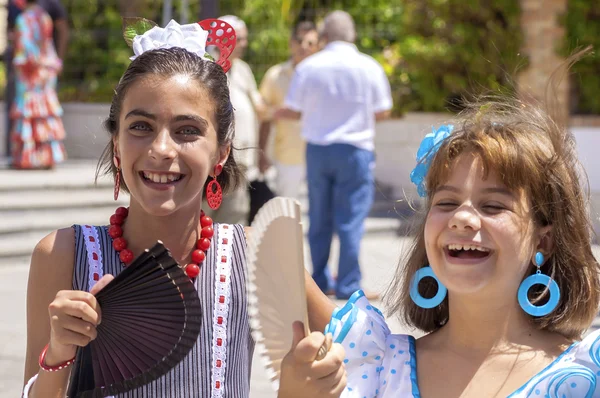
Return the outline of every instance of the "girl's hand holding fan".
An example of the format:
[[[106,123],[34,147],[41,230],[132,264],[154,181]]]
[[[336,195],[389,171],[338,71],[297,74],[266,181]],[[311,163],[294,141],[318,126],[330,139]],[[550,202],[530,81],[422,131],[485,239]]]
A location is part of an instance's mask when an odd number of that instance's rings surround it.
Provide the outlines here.
[[[75,356],[78,347],[84,347],[97,337],[96,328],[101,321],[101,312],[95,295],[115,277],[111,275],[106,275],[97,282],[90,292],[67,290],[59,291],[48,308],[49,310],[51,330],[50,339],[45,357],[45,364],[51,366],[69,361]]]
[[[264,361],[275,390],[280,392],[280,397],[307,396],[306,391],[322,391],[325,397],[329,396],[325,391],[335,392],[338,385],[346,385],[342,378],[345,373],[342,362],[344,354],[340,346],[331,350],[331,335],[325,336],[320,332],[310,333],[308,326],[307,301],[304,274],[304,236],[302,228],[300,205],[295,199],[276,197],[265,204],[258,212],[252,224],[252,228],[247,238],[248,245],[247,260],[249,275],[247,279],[250,322],[259,353]],[[286,377],[282,377],[281,372],[285,367]],[[280,388],[280,379],[285,385]],[[290,395],[295,391],[301,395]],[[302,380],[307,381],[304,386]]]
[[[308,337],[304,335],[303,325],[295,321],[293,335],[294,340],[290,351],[284,358],[281,365],[281,377],[278,398],[299,398],[310,397],[329,398],[339,397],[346,386],[346,372],[342,362],[345,356],[344,348],[339,344],[331,344],[331,334],[324,335],[319,332],[313,332]],[[318,360],[314,360],[323,347],[331,347],[324,357]]]

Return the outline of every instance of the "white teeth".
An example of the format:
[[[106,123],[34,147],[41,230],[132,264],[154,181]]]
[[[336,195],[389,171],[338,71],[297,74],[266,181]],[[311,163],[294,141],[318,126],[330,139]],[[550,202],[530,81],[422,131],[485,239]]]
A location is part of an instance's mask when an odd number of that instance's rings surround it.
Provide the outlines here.
[[[486,248],[474,245],[465,245],[455,244],[451,244],[447,246],[449,250],[475,250],[483,252],[488,252],[491,250]]]
[[[155,183],[166,183],[170,182],[177,181],[183,176],[180,174],[169,173],[165,174],[164,173],[158,174],[160,173],[143,172],[143,176],[147,179]]]

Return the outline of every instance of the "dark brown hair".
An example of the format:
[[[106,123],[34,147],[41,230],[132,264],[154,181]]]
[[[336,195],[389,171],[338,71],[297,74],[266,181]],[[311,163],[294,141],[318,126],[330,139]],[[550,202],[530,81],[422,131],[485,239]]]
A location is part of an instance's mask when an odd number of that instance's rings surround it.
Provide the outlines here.
[[[587,209],[587,184],[584,171],[578,160],[573,136],[567,129],[556,124],[550,116],[538,108],[515,99],[503,98],[470,104],[459,116],[452,134],[443,143],[434,157],[426,178],[427,196],[424,210],[429,211],[436,188],[446,181],[454,165],[462,154],[473,154],[482,161],[485,173],[495,171],[510,190],[525,192],[532,207],[533,222],[536,227],[552,225],[553,251],[541,271],[553,278],[560,288],[561,296],[557,308],[547,316],[531,319],[538,328],[556,332],[573,339],[580,338],[583,331],[588,328],[597,313],[600,296],[599,265],[592,253],[591,244],[592,229]],[[437,307],[430,309],[419,308],[410,298],[410,281],[415,272],[429,263],[424,244],[424,220],[420,226],[405,264],[400,264],[394,280],[388,291],[387,301],[392,313],[399,312],[407,323],[425,332],[437,330],[449,320],[448,298]],[[438,288],[432,278],[425,278],[419,284],[419,291],[425,297],[432,297]],[[533,302],[546,300],[548,296],[547,288],[543,287],[537,290],[530,288],[530,298]],[[534,272],[535,267],[532,263],[525,277]]]
[[[293,26],[292,31],[292,36],[294,39],[299,40],[301,35],[303,35],[311,31],[316,31],[317,29],[315,23],[309,20],[302,20],[304,21],[300,21]]]
[[[213,102],[215,112],[217,140],[220,147],[232,143],[234,136],[234,112],[229,93],[227,77],[221,67],[214,62],[206,60],[181,48],[170,48],[147,51],[136,58],[129,66],[121,78],[115,90],[108,117],[104,122],[105,129],[114,137],[119,132],[119,119],[124,98],[130,86],[139,79],[148,75],[157,75],[165,78],[180,74],[191,76],[206,90]],[[243,183],[244,175],[242,168],[236,163],[233,146],[221,173],[217,178],[225,193],[230,192]],[[96,180],[100,174],[111,174],[116,177],[117,170],[113,163],[114,149],[112,139],[104,150],[100,158],[96,173]],[[121,187],[125,192],[129,192],[122,178]],[[209,177],[207,183],[213,178]]]

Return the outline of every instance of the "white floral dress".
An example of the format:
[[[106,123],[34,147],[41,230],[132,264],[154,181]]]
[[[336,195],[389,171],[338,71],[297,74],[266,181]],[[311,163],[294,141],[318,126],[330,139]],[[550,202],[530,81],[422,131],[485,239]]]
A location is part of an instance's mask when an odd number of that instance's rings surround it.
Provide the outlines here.
[[[333,334],[334,341],[343,345],[346,352],[345,364],[348,375],[347,387],[340,397],[344,398],[416,398],[420,397],[416,369],[416,351],[415,338],[408,335],[391,334],[382,314],[378,309],[369,304],[362,291],[356,291],[343,308],[336,309],[325,331]],[[573,344],[562,354],[543,370],[507,398],[591,398],[600,397],[600,330],[589,335],[581,341]]]

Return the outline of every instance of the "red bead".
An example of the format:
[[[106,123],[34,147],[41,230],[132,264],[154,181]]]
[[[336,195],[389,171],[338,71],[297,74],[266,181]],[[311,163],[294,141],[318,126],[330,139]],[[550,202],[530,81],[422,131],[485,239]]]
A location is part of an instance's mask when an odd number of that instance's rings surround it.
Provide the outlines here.
[[[222,241],[223,244],[228,244],[228,239],[227,238],[223,238]]]
[[[120,216],[124,218],[126,218],[128,215],[128,208],[124,207],[120,207],[116,209],[115,214]]]
[[[112,244],[114,249],[119,252],[127,248],[127,242],[124,238],[120,237],[115,239],[114,239]]]
[[[222,361],[218,359],[216,361],[216,367],[219,368],[222,366]]]
[[[220,381],[216,381],[215,386],[217,389],[220,389]]]
[[[202,263],[205,259],[206,256],[205,255],[204,251],[197,249],[192,252],[192,260],[193,262],[198,264]]]
[[[97,253],[93,252],[92,251],[92,256],[93,260],[98,261],[99,258]]]
[[[122,225],[123,221],[124,221],[124,217],[116,214],[113,214],[110,218],[110,224],[113,225]]]
[[[219,295],[219,303],[224,304],[225,298],[222,294],[220,297]]]
[[[101,278],[99,278],[99,274],[98,273],[94,273],[93,275],[93,279],[96,281],[97,281]]]
[[[133,261],[133,253],[128,249],[123,249],[119,254],[120,259],[123,263],[128,264],[132,261]]]
[[[226,276],[221,274],[220,277],[220,282],[224,283],[226,280]]]
[[[197,277],[199,275],[200,271],[200,269],[198,265],[193,263],[189,263],[185,268],[185,272],[188,277],[193,278]]]
[[[108,231],[109,235],[114,239],[122,236],[123,232],[121,227],[118,225],[111,225]]]
[[[202,238],[198,240],[197,244],[197,248],[201,250],[206,251],[210,248],[210,240],[206,238]]]
[[[222,340],[221,338],[217,338],[217,344],[218,346],[222,346]]]
[[[220,315],[217,319],[217,324],[221,325],[223,322],[223,317],[221,316]]]
[[[213,222],[212,218],[207,216],[203,215],[202,216],[200,220],[201,225],[203,228],[206,227],[211,226],[212,228]]]
[[[214,236],[214,231],[211,225],[206,227],[202,228],[201,232],[201,236],[204,238],[212,238],[213,234]]]
[[[224,263],[227,261],[227,257],[226,256],[222,256],[221,258],[221,262]]]

